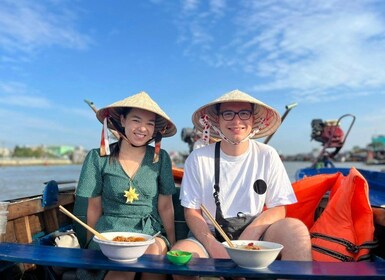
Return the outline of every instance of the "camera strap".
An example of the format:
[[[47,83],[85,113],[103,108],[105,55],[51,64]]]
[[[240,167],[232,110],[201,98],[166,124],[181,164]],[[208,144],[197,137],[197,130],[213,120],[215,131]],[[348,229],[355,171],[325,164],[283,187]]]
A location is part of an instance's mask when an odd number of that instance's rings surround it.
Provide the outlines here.
[[[239,238],[243,231],[253,220],[256,216],[247,215],[241,212],[238,212],[236,217],[231,217],[226,219],[224,218],[219,199],[219,195],[220,187],[219,189],[220,161],[220,142],[215,143],[215,177],[214,192],[213,194],[216,206],[216,212],[215,219],[229,237],[229,238],[234,240]],[[216,238],[220,241],[224,241],[223,238],[215,228]]]
[[[214,192],[213,194],[216,206],[216,212],[215,219],[219,224],[219,225],[223,226],[228,223],[227,222],[224,217],[223,214],[220,203],[219,198],[219,194],[220,188],[219,188],[220,168],[220,141],[217,141],[215,145],[215,177]]]

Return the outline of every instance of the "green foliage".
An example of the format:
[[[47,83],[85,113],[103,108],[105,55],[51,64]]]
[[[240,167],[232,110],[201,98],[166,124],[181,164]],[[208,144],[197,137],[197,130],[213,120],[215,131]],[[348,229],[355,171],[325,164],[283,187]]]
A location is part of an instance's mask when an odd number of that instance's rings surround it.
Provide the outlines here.
[[[53,157],[48,155],[43,147],[32,147],[34,148],[22,147],[16,146],[14,150],[13,155],[15,157],[31,157],[35,158],[48,157]]]

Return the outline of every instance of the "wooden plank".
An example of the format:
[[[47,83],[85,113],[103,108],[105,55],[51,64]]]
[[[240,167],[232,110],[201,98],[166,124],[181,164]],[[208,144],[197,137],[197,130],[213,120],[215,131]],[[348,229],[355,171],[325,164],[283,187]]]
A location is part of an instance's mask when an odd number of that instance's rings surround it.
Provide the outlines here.
[[[39,213],[44,211],[44,208],[41,207],[41,197],[35,197],[35,198],[19,201],[10,203],[8,207],[8,220],[15,220],[22,217],[27,216],[34,214]]]
[[[73,190],[68,192],[60,193],[58,197],[58,205],[43,208],[41,204],[41,196],[26,199],[12,202],[8,207],[8,219],[6,233],[3,237],[3,240],[7,242],[18,242],[25,243],[32,242],[32,237],[36,234],[42,232],[49,233],[58,230],[59,228],[72,223],[72,220],[57,210],[59,204],[64,205],[72,211],[75,198]],[[46,211],[49,214],[45,214]]]
[[[17,242],[16,237],[14,233],[14,221],[8,221],[7,223],[6,232],[3,236],[3,242]]]
[[[15,220],[14,225],[14,231],[16,239],[18,243],[31,243],[32,241],[32,237],[31,230],[29,222],[29,217],[27,216],[28,217],[23,217]],[[22,264],[22,268],[23,270],[27,270],[35,268],[35,264]]]
[[[172,265],[164,256],[144,255],[135,262],[125,263],[115,262],[108,259],[99,251],[95,250],[62,248],[47,246],[36,246],[28,244],[0,243],[0,260],[13,262],[32,263],[51,266],[126,271],[186,275],[213,276],[233,277],[266,278],[307,279],[384,279],[385,275],[385,262],[355,262],[341,263],[319,262],[281,261],[275,261],[268,268],[255,270],[240,268],[231,259],[216,259],[194,258],[185,266]]]
[[[52,209],[46,210],[43,214],[44,221],[45,227],[45,231],[48,232],[53,232],[59,228],[59,224],[57,215],[57,211],[56,208],[54,208]]]
[[[73,204],[75,199],[73,191],[68,193],[60,193],[58,197],[58,205],[46,208],[42,207],[41,196],[39,196],[32,198],[19,201],[11,202],[8,207],[8,220],[13,220],[21,217],[35,214],[40,213],[48,209],[57,208],[59,204],[62,205],[66,205]]]
[[[44,230],[44,223],[41,216],[42,216],[42,212],[38,214],[28,216],[29,224],[29,230],[31,234],[32,238],[36,233],[42,232],[40,231]]]
[[[29,218],[28,216],[24,216],[26,217],[19,218],[14,221],[14,232],[18,243],[31,243],[32,241],[32,236],[29,222]]]

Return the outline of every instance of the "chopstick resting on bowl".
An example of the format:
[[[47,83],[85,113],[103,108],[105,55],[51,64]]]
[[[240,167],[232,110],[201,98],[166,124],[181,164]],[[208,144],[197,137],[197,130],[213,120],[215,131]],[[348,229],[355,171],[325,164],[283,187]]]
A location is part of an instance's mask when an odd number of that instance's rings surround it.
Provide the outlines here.
[[[235,248],[235,246],[231,241],[227,235],[223,230],[222,228],[213,217],[207,209],[203,204],[201,204],[201,208],[205,214],[211,221],[215,227],[225,240],[231,248]]]
[[[59,209],[60,211],[68,216],[77,222],[88,230],[100,239],[103,240],[109,240],[97,231],[88,225],[83,222],[75,216],[65,208],[61,205],[59,205]]]

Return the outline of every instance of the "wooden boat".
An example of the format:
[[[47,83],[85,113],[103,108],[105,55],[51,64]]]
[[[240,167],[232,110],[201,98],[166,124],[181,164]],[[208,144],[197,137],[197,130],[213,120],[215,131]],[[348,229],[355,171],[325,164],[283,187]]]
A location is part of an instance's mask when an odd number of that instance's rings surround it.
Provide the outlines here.
[[[230,260],[194,259],[187,268],[171,265],[164,257],[143,256],[136,264],[121,264],[112,262],[99,252],[85,249],[72,249],[49,246],[56,234],[59,229],[64,230],[73,226],[81,244],[85,239],[85,230],[72,221],[58,210],[58,206],[62,205],[84,220],[86,202],[76,199],[74,192],[76,186],[75,182],[61,182],[59,190],[55,195],[55,188],[49,188],[53,183],[49,181],[44,195],[11,201],[8,207],[8,220],[6,230],[6,234],[2,236],[2,243],[0,243],[0,279],[20,279],[22,275],[30,274],[39,279],[60,279],[57,275],[57,267],[72,267],[99,268],[134,271],[139,272],[158,272],[168,274],[183,274],[187,275],[198,274],[206,276],[239,276],[257,278],[272,278],[281,277],[289,279],[296,278],[308,279],[365,278],[379,279],[385,277],[385,263],[382,258],[376,258],[376,262],[333,263],[321,262],[299,262],[275,261],[269,268],[256,271],[239,268]],[[184,220],[182,207],[179,205],[178,193],[174,196],[175,222],[178,239],[185,238],[187,231],[187,227]],[[176,184],[180,184],[183,174],[183,169],[174,168],[173,171]],[[385,243],[381,238],[382,254]]]
[[[385,263],[384,259],[385,245],[385,221],[380,218],[385,208],[375,207],[382,211],[376,211],[376,235],[380,244],[377,250],[373,251],[374,261],[370,262],[342,262],[344,263],[276,261],[266,269],[255,270],[245,269],[236,266],[232,260],[195,258],[186,266],[176,266],[169,263],[164,257],[144,255],[137,262],[128,264],[109,261],[100,251],[83,249],[61,248],[53,246],[53,239],[67,229],[73,229],[76,233],[80,245],[84,245],[86,232],[79,224],[75,223],[57,209],[61,204],[85,222],[87,201],[75,197],[76,182],[48,182],[44,195],[14,200],[8,206],[8,218],[5,234],[1,236],[0,251],[0,279],[26,279],[26,275],[31,274],[31,279],[59,279],[68,272],[64,268],[77,268],[119,270],[139,272],[147,272],[168,274],[235,277],[261,278],[314,279],[385,279]],[[175,213],[175,226],[177,240],[185,238],[188,231],[184,218],[183,209],[179,202],[179,187],[177,192],[173,197]],[[378,195],[374,196],[375,191],[371,191],[374,206],[383,205],[384,177],[377,177],[373,175],[371,178],[367,177],[371,188],[376,189],[378,184]],[[180,184],[183,176],[183,169],[174,168],[173,173],[176,184]],[[337,150],[334,155],[338,152],[345,140],[338,145],[333,142],[328,143]],[[297,176],[310,176],[311,172],[303,169]],[[312,168],[313,174],[324,170]],[[289,106],[286,111],[285,117],[293,106]],[[58,188],[56,183],[66,186]],[[87,102],[95,110],[92,103]],[[328,168],[327,172],[335,172]]]

